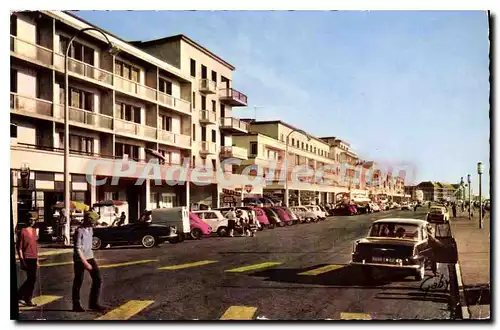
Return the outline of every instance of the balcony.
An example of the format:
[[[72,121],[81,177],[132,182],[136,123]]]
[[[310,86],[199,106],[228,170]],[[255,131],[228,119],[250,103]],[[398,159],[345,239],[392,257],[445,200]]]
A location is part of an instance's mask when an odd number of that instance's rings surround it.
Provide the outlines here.
[[[115,75],[115,86],[117,90],[143,98],[154,101],[158,100],[157,99],[157,91],[150,87],[146,86],[134,81]]]
[[[205,78],[200,80],[199,91],[200,93],[209,94],[215,94],[217,91],[217,86],[216,82],[213,81]]]
[[[208,141],[200,141],[200,154],[205,155],[215,155],[216,153],[217,146],[216,143]]]
[[[40,64],[46,66],[52,66],[52,50],[49,49],[30,42],[19,39],[16,37],[11,35],[10,38],[11,41],[10,46],[11,53],[20,58]]]
[[[156,128],[120,119],[115,119],[115,132],[118,134],[123,134],[135,137],[140,137],[149,139],[156,140],[157,136],[157,130]]]
[[[49,117],[53,118],[53,106],[52,102],[40,99],[24,96],[19,95],[15,93],[10,93],[10,106],[12,112],[24,115],[31,115],[35,117]]]
[[[244,94],[231,88],[225,88],[227,89],[223,89],[219,90],[219,98],[221,102],[232,106],[247,106],[247,96]]]
[[[244,121],[238,120],[240,119],[229,117],[223,117],[225,118],[221,118],[220,128],[233,133],[247,133],[248,131],[248,123]]]
[[[223,146],[222,145],[220,154],[221,158],[235,158],[245,160],[249,159],[248,158],[248,153],[247,149],[242,148],[234,146]]]
[[[109,116],[104,115],[90,111],[72,107],[69,107],[69,120],[74,123],[77,123],[92,127],[93,128],[98,128],[110,130],[113,130],[113,118]],[[61,114],[64,114],[64,107],[61,107]],[[65,116],[60,116],[63,118]]]
[[[68,57],[68,72],[97,82],[104,85],[113,86],[113,74],[107,71],[96,67],[90,64]],[[56,54],[55,61],[55,68],[63,72],[64,72],[64,65],[65,56],[61,54]]]
[[[187,135],[177,134],[169,131],[159,130],[158,131],[158,139],[160,143],[168,143],[168,144],[176,146],[180,148],[191,148],[191,137]]]
[[[158,92],[158,101],[161,105],[180,112],[191,115],[191,107],[190,102],[180,99],[174,97],[168,94],[162,92]]]
[[[213,124],[213,125],[217,124],[217,116],[215,112],[207,110],[200,110],[200,116],[199,120],[201,124]]]

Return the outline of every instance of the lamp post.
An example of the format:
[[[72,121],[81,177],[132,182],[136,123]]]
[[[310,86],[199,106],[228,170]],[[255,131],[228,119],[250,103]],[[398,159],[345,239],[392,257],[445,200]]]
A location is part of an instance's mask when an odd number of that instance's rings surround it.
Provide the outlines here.
[[[483,171],[483,166],[482,162],[478,162],[477,165],[477,171],[479,178],[479,227],[481,230],[483,226],[482,201],[482,184],[481,180]]]
[[[285,143],[285,196],[284,201],[286,206],[288,207],[289,205],[289,199],[288,178],[288,152],[289,138],[292,133],[297,132],[304,134],[307,138],[309,142],[311,139],[310,135],[304,131],[300,129],[294,129],[288,133]]]
[[[471,178],[470,174],[467,175],[468,187],[468,201],[469,215],[469,219],[470,221],[472,217],[471,214],[472,210],[471,209]]]
[[[64,216],[66,220],[64,232],[67,242],[66,241],[62,244],[70,243],[70,202],[70,185],[69,162],[69,80],[68,67],[69,51],[71,48],[73,41],[81,34],[88,31],[95,31],[100,33],[106,40],[109,46],[109,51],[112,56],[116,55],[117,48],[115,49],[106,34],[97,28],[89,27],[91,28],[84,28],[76,32],[76,33],[70,40],[65,51],[65,64],[64,68],[65,82],[65,96],[64,119],[64,192],[65,190],[64,199]]]

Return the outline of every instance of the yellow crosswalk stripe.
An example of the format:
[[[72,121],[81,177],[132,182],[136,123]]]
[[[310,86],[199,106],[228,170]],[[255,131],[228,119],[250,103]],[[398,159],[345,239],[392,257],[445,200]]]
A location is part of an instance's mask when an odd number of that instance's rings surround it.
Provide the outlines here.
[[[221,317],[220,320],[252,320],[254,315],[255,315],[257,308],[253,307],[243,306],[230,306],[224,313]]]
[[[218,261],[208,260],[203,260],[205,261],[200,261],[196,262],[183,264],[168,266],[157,268],[160,270],[175,270],[188,268],[205,265],[215,263],[219,262]]]
[[[129,319],[153,303],[155,301],[143,300],[130,300],[124,304],[95,319],[98,320],[127,320]]]
[[[24,311],[31,310],[50,303],[60,299],[62,298],[62,296],[44,295],[40,295],[42,296],[33,297],[32,302],[38,305],[33,307],[24,306],[19,308],[20,311]]]
[[[235,268],[224,271],[227,272],[243,272],[247,271],[254,270],[271,267],[277,265],[281,264],[281,262],[264,262],[266,263],[261,263],[252,265]]]
[[[313,276],[322,274],[328,272],[344,267],[344,265],[331,264],[333,265],[328,265],[314,269],[304,272],[297,274],[300,275],[308,275]]]
[[[129,262],[119,263],[115,264],[111,264],[103,265],[99,266],[100,269],[110,268],[126,266],[133,265],[142,264],[146,263],[155,262],[159,260],[157,259],[148,259],[146,260],[141,260]]]
[[[345,320],[371,320],[371,315],[367,313],[351,313],[344,312],[340,313],[340,319]]]
[[[49,256],[63,254],[73,253],[73,249],[63,249],[59,250],[54,250],[39,252],[38,256]]]

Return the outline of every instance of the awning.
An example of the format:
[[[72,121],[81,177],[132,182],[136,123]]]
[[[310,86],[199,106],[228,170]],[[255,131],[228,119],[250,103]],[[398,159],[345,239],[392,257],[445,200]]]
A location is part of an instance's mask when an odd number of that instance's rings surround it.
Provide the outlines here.
[[[156,157],[161,160],[166,161],[166,158],[161,154],[157,151],[152,149],[147,148],[146,147],[145,152]]]

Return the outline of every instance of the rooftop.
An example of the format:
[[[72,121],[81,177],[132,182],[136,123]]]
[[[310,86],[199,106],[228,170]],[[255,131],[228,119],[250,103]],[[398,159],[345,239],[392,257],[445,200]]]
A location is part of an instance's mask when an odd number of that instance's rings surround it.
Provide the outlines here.
[[[280,124],[289,128],[293,130],[299,130],[299,129],[291,125],[280,120],[264,121],[259,121],[252,120],[248,121],[250,125],[261,125],[276,124]],[[306,132],[307,134],[310,138],[322,143],[327,144],[326,142]]]

